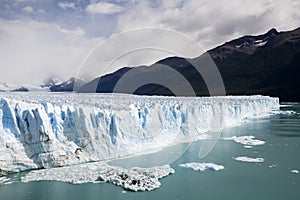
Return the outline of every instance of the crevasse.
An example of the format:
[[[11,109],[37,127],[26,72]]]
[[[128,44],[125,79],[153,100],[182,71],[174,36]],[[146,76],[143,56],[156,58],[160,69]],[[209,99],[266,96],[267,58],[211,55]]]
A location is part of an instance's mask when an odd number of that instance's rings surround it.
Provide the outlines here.
[[[28,93],[10,94],[2,93],[0,98],[0,174],[15,172],[31,169],[55,167],[95,161],[107,160],[129,155],[144,153],[193,138],[202,133],[208,132],[213,129],[236,125],[246,118],[259,117],[273,110],[279,109],[279,99],[263,96],[238,96],[216,97],[174,97],[142,96],[114,94],[54,94]]]

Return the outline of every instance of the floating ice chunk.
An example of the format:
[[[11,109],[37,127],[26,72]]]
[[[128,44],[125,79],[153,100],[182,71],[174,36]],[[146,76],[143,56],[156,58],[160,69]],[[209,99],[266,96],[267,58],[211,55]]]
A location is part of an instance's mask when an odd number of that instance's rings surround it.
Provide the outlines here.
[[[234,158],[236,161],[247,162],[260,163],[264,162],[264,159],[262,158],[252,158],[245,156],[242,156]]]
[[[291,173],[294,173],[299,174],[299,170],[294,170],[296,169],[292,170],[291,169]]]
[[[0,185],[4,185],[9,184],[12,182],[10,180],[12,179],[5,177],[0,177]]]
[[[269,168],[274,168],[278,166],[279,165],[270,165]]]
[[[122,187],[128,190],[137,191],[150,191],[160,187],[161,183],[157,180],[175,172],[169,165],[166,165],[149,168],[139,168],[137,167],[129,169],[107,165],[106,163],[100,162],[90,163],[78,165],[56,168],[45,169],[32,171],[20,178],[22,182],[29,182],[34,181],[49,180],[67,182],[74,184],[93,183],[109,182]]]
[[[192,168],[193,170],[200,171],[204,171],[208,169],[214,171],[218,171],[224,169],[224,166],[222,165],[218,165],[214,163],[201,163],[191,162],[193,163],[189,163],[179,164],[180,167],[187,168]]]
[[[264,143],[266,142],[261,140],[255,139],[255,137],[251,135],[249,136],[239,136],[241,137],[234,136],[230,138],[225,138],[225,140],[232,140],[238,143],[245,145],[244,147],[247,148],[249,148],[249,146],[253,146],[266,144]]]
[[[283,107],[290,107],[294,105],[289,104],[282,104],[281,103],[280,108]]]
[[[294,115],[298,114],[298,113],[292,110],[284,110],[286,111],[280,110],[273,110],[275,111],[270,111],[270,114],[275,115],[279,114],[284,115]]]

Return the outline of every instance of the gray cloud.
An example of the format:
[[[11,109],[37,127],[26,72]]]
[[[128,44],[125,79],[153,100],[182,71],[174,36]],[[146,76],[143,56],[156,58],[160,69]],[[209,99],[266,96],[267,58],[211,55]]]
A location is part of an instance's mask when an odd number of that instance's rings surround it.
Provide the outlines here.
[[[135,4],[126,12],[120,15],[118,24],[119,30],[125,30],[133,27],[152,26],[161,26],[171,28],[189,35],[195,39],[208,49],[233,38],[247,34],[259,34],[264,32],[273,27],[282,30],[287,30],[295,28],[300,25],[300,9],[300,2],[292,0],[279,0],[275,1],[267,0],[258,1],[240,0],[231,0],[233,1],[223,0],[215,1],[191,0],[181,1],[172,0],[168,1],[161,1],[159,8],[152,8],[149,3],[142,1]]]
[[[34,13],[34,9],[32,7],[28,6],[25,7],[24,8],[23,6],[22,11],[28,14],[33,13]]]
[[[64,79],[76,74],[83,59],[94,45],[101,41],[101,38],[89,39],[85,38],[80,28],[73,30],[64,29],[56,24],[41,23],[36,21],[4,20],[0,20],[0,39],[1,43],[0,50],[1,59],[0,66],[0,82],[37,84],[42,82],[50,74],[57,74]]]

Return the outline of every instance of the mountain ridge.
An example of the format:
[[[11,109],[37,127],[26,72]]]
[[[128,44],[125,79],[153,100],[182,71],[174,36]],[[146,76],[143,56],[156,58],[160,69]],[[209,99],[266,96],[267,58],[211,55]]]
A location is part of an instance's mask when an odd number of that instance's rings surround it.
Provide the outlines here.
[[[278,96],[283,101],[300,101],[300,95],[297,91],[297,84],[300,80],[300,72],[299,68],[300,58],[300,28],[290,31],[285,31],[279,32],[273,28],[264,34],[255,36],[249,35],[243,36],[225,43],[212,49],[207,51],[219,69],[225,85],[226,94],[231,95],[250,95],[259,94],[273,96]],[[154,77],[158,75],[159,64],[167,65],[181,74],[189,81],[197,96],[209,96],[209,92],[203,79],[199,73],[191,66],[191,62],[198,60],[201,64],[201,54],[198,58],[190,59],[175,57],[170,57],[160,60],[148,67],[143,66],[137,67],[128,67],[122,68],[110,74],[99,77],[80,88],[78,92],[97,92],[101,93],[114,92],[114,87],[120,78],[129,71],[136,75],[129,78],[135,79],[150,76]],[[158,84],[150,84],[141,86],[133,94],[150,95],[174,95],[170,89]],[[171,84],[181,84],[167,75],[165,78],[169,80]],[[123,91],[116,91],[122,93],[128,93],[125,88]]]

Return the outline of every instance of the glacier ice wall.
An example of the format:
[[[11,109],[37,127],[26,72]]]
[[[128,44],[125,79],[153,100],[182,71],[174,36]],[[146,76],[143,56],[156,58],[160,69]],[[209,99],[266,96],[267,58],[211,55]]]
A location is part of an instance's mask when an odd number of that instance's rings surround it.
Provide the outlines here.
[[[2,93],[0,97],[0,175],[5,173],[22,171],[27,169],[46,168],[76,164],[92,161],[107,160],[140,153],[144,153],[195,137],[212,129],[213,122],[217,116],[222,116],[222,122],[225,127],[235,125],[246,118],[257,117],[279,108],[279,99],[263,96],[192,97],[169,97],[102,94],[42,94],[38,93],[14,94]]]

